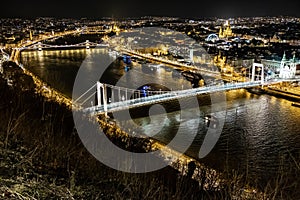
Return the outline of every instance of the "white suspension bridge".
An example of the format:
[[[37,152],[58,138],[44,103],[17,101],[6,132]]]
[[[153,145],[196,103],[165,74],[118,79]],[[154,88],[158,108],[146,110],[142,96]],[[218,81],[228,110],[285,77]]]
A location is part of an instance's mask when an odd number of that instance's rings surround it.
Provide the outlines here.
[[[191,97],[199,95],[238,89],[242,89],[255,87],[268,85],[277,83],[283,81],[273,81],[265,82],[261,80],[259,81],[254,81],[234,83],[228,83],[220,85],[208,86],[184,90],[172,91],[156,91],[146,90],[145,88],[137,89],[127,89],[129,88],[115,86],[98,82],[91,87],[85,92],[75,100],[73,101],[73,105],[77,105],[81,108],[83,112],[93,114],[100,114],[119,111],[128,109],[138,107],[160,103],[174,100],[179,99]],[[95,105],[88,104],[95,100]]]
[[[264,66],[255,64],[252,68],[252,77],[251,81],[247,82],[230,83],[211,86],[207,86],[185,90],[171,91],[155,91],[144,89],[131,89],[123,87],[120,87],[98,82],[92,86],[85,92],[75,100],[72,101],[73,107],[80,108],[84,112],[92,114],[98,114],[119,111],[137,107],[175,100],[199,95],[238,89],[248,88],[269,85],[284,81],[282,80],[264,82]],[[53,48],[74,48],[83,47],[87,48],[101,46],[107,46],[107,44],[100,44],[87,41],[78,44],[62,45],[58,45],[42,44],[43,39],[21,45],[18,49],[16,47],[10,56],[1,49],[2,58],[0,59],[5,61],[9,59],[16,60],[21,51],[26,50],[39,50]],[[192,71],[195,70],[193,66],[189,66],[185,64],[174,62],[151,56],[141,54],[130,50],[122,49],[126,53],[140,57],[160,62],[169,64]],[[260,81],[255,81],[255,68],[257,67],[262,68],[261,71]],[[208,75],[215,76],[219,73],[215,71],[203,70],[202,68],[201,72]],[[48,39],[62,36],[63,35],[72,34],[76,32],[73,32],[60,34],[46,39]],[[95,101],[95,105],[88,103]],[[292,80],[285,80],[286,81],[294,81]]]
[[[150,88],[134,89],[130,89],[123,87],[115,86],[103,83],[98,82],[92,86],[87,90],[83,94],[73,101],[73,105],[81,108],[84,112],[94,114],[98,114],[119,111],[137,107],[155,104],[199,95],[238,89],[253,88],[251,87],[265,86],[278,83],[284,81],[296,81],[291,79],[287,80],[273,80],[265,81],[264,71],[264,67],[262,64],[254,63],[252,69],[252,74],[251,81],[245,82],[238,82],[214,85],[184,90],[172,91],[157,91],[147,90]],[[261,68],[260,80],[257,80],[257,75],[255,72],[256,67]],[[94,102],[96,99],[95,105],[88,104],[88,102]]]
[[[208,94],[218,92],[224,92],[230,90],[250,88],[255,87],[262,86],[266,86],[277,83],[285,81],[300,81],[297,79],[281,80],[283,79],[265,81],[263,71],[263,65],[260,66],[254,65],[252,69],[252,77],[251,81],[247,82],[243,82],[229,83],[210,86],[206,86],[202,87],[184,90],[170,91],[163,91],[161,90],[157,91],[147,90],[150,88],[132,89],[116,86],[98,82],[92,86],[76,99],[72,101],[73,108],[79,109],[86,113],[93,114],[104,114],[110,112],[114,112],[142,106],[151,105],[158,103],[166,102],[178,99],[186,98],[195,96],[203,94]],[[255,67],[262,67],[261,74],[260,76],[261,80],[255,80],[256,75],[255,72]],[[6,61],[9,59],[9,55],[1,49],[1,53],[2,57],[1,60]],[[89,104],[94,101],[96,103]]]

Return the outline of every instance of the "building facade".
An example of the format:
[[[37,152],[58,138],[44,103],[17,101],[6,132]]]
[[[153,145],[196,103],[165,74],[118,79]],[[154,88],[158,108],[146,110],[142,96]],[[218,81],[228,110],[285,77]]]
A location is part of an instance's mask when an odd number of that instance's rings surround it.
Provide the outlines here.
[[[285,52],[281,60],[280,61],[276,60],[272,60],[262,59],[262,63],[267,71],[268,71],[268,76],[271,78],[281,78],[286,79],[300,77],[300,61],[296,59],[295,54],[294,55],[292,59],[288,59],[287,60],[286,55]]]
[[[234,36],[234,35],[231,28],[229,21],[225,21],[227,22],[224,24],[224,27],[220,27],[219,32],[219,38],[226,38]]]

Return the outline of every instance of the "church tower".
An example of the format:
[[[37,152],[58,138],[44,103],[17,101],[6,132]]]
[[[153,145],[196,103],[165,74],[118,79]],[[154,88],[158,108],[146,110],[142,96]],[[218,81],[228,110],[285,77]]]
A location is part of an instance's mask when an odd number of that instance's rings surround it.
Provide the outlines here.
[[[281,70],[285,65],[287,60],[286,59],[286,53],[284,52],[281,62],[281,68],[280,66]]]
[[[231,28],[229,21],[227,20],[224,25],[223,28],[221,25],[219,32],[219,38],[225,38],[230,37],[234,35]]]
[[[297,67],[297,63],[296,59],[295,54],[294,54],[292,59],[287,60],[285,52],[284,51],[283,59],[282,57],[280,68],[280,72],[279,77],[282,78],[294,78],[296,74]]]
[[[280,67],[280,71],[279,76],[281,78],[286,78],[286,74],[288,66],[286,66],[286,60],[287,62],[286,57],[286,55],[285,50],[281,61]]]
[[[293,78],[296,74],[296,70],[297,66],[295,53],[293,53],[293,57],[291,61],[290,68],[291,71],[291,75]]]
[[[219,38],[223,38],[223,31],[222,27],[220,27],[219,32]]]

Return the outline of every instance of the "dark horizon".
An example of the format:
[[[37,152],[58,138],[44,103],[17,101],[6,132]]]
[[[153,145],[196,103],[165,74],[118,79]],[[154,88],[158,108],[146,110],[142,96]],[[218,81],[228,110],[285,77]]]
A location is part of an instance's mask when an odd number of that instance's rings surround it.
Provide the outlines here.
[[[154,15],[134,16],[104,16],[100,17],[86,16],[80,16],[76,17],[70,16],[58,16],[52,15],[54,16],[48,15],[50,16],[8,16],[0,17],[0,19],[27,19],[29,20],[41,18],[65,19],[70,19],[79,20],[81,19],[94,20],[111,19],[116,20],[131,19],[152,18],[158,17],[159,18],[164,18],[162,17],[171,18],[176,18],[184,20],[186,19],[192,20],[211,19],[215,18],[220,19],[230,19],[230,18],[234,19],[239,18],[243,18],[270,17],[278,18],[283,17],[289,17],[300,18],[300,16],[290,15],[272,15],[245,16],[207,16],[195,17],[181,16],[161,15]]]
[[[119,0],[101,1],[97,1],[87,0],[83,2],[73,2],[69,3],[64,1],[53,0],[48,2],[33,0],[29,0],[26,2],[18,0],[2,3],[2,10],[0,13],[0,18],[31,18],[44,17],[67,18],[80,18],[99,19],[105,17],[124,18],[150,16],[159,16],[185,18],[210,18],[217,17],[221,18],[252,17],[277,16],[283,16],[300,17],[300,3],[297,1],[287,0],[283,2],[280,2],[253,0],[249,3],[241,2],[237,0],[229,1],[223,1],[219,0],[213,1],[200,1],[194,2],[190,0],[186,0],[182,2],[178,2],[178,1],[171,3],[164,1],[153,0],[150,2],[134,0],[124,1]]]

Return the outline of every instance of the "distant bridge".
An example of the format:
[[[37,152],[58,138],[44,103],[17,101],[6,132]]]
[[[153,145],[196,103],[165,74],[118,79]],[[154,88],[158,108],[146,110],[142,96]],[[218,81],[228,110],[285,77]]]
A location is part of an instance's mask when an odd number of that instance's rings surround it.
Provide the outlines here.
[[[66,31],[46,36],[44,35],[40,36],[36,39],[32,41],[24,42],[17,45],[17,48],[14,48],[10,56],[10,60],[14,61],[14,62],[18,63],[18,59],[22,50],[38,50],[54,48],[77,48],[83,47],[87,48],[94,47],[100,46],[98,47],[107,46],[106,44],[99,44],[88,41],[81,43],[77,44],[65,45],[55,45],[43,44],[42,41],[48,40],[55,39],[68,35],[83,33],[87,33],[91,31],[96,31],[95,27],[91,29],[88,27],[83,27],[85,28],[70,31]],[[108,33],[109,31],[110,30],[106,30],[100,29],[101,33]]]
[[[21,43],[20,42],[17,46],[17,48],[20,48],[30,46],[42,41],[47,40],[55,39],[68,35],[76,34],[81,32],[81,29],[77,29],[79,30],[66,31],[57,33],[50,35],[42,35],[35,39],[34,40]]]
[[[85,41],[87,42],[77,43],[79,44],[62,45],[58,45],[44,44],[40,42],[34,44],[29,46],[19,48],[19,51],[30,50],[36,50],[51,49],[68,48],[85,48],[89,49],[91,47],[107,47],[110,45],[101,43],[102,44],[91,42],[88,40]]]

